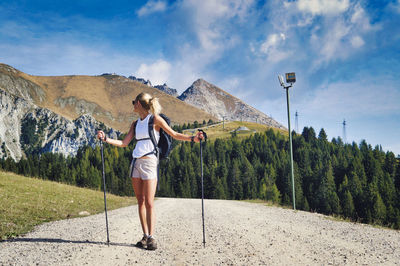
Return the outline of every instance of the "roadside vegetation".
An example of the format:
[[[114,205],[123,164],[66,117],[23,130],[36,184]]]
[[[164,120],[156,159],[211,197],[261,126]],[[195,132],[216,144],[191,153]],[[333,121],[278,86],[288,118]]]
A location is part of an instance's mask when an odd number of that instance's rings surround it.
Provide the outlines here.
[[[103,192],[39,179],[20,176],[9,172],[0,171],[0,240],[11,238],[29,232],[35,226],[47,222],[63,219],[104,212],[104,199]],[[110,210],[135,204],[136,200],[132,197],[123,197],[107,194],[107,208]]]
[[[313,128],[304,127],[302,134],[293,134],[294,166],[296,209],[343,217],[355,221],[400,229],[400,160],[391,152],[384,152],[381,146],[373,147],[364,140],[359,143],[345,143],[339,138],[327,139],[327,135],[322,128],[317,136]],[[262,129],[260,125],[243,122],[229,122],[221,132],[222,124],[201,125],[206,131],[210,138],[203,150],[205,198],[238,200],[251,199],[263,199],[284,206],[292,206],[292,187],[290,175],[288,135],[276,129]],[[12,159],[0,160],[0,168],[27,176],[36,177],[101,190],[101,157],[99,148],[81,147],[76,156],[66,158],[58,154],[28,155],[27,159],[23,159],[16,163]],[[168,160],[161,160],[159,186],[156,197],[201,198],[201,188],[200,145],[187,142],[173,142],[174,147]],[[105,171],[108,192],[118,195],[133,195],[131,184],[127,177],[134,143],[130,147],[123,149],[105,144]],[[240,126],[246,126],[250,131],[249,135],[233,134],[230,128],[236,129]]]

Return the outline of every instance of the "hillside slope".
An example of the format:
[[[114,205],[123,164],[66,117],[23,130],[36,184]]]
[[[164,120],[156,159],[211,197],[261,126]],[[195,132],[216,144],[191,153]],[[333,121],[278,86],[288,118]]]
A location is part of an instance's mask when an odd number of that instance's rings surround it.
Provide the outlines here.
[[[104,203],[102,191],[83,188],[51,181],[26,177],[7,172],[0,171],[0,241],[5,239],[26,233],[30,231],[37,225],[46,222],[69,218],[84,216],[92,214],[104,212]],[[136,203],[136,199],[132,197],[122,197],[110,194],[107,194],[108,208],[110,210],[128,206]]]
[[[96,120],[101,121],[113,128],[124,132],[128,131],[130,125],[136,116],[133,112],[132,100],[141,92],[146,92],[160,99],[160,102],[163,108],[163,112],[171,118],[172,122],[181,124],[190,122],[208,120],[217,120],[215,117],[189,104],[183,102],[174,97],[162,92],[159,90],[136,81],[122,76],[112,75],[90,76],[34,76],[24,73],[4,64],[0,64],[0,89],[8,92],[13,95],[20,97],[35,104],[40,107],[46,108],[71,120],[75,119],[81,115],[86,114],[92,115]]]

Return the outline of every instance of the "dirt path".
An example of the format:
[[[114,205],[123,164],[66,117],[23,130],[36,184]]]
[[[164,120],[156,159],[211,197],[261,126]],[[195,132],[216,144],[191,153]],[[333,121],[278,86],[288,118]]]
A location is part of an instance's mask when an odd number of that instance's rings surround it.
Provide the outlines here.
[[[131,265],[137,263],[143,265],[210,265],[214,264],[251,265],[341,265],[345,264],[392,265],[400,265],[400,231],[380,229],[365,225],[334,221],[321,215],[289,210],[257,204],[233,201],[205,200],[206,248],[202,247],[201,201],[192,199],[171,199],[163,198],[156,201],[157,224],[156,229],[156,237],[159,248],[155,251],[140,249],[133,246],[141,237],[141,231],[136,206],[124,208],[109,212],[110,246],[105,245],[106,236],[104,214],[49,223],[40,226],[26,236],[0,243],[0,265]]]

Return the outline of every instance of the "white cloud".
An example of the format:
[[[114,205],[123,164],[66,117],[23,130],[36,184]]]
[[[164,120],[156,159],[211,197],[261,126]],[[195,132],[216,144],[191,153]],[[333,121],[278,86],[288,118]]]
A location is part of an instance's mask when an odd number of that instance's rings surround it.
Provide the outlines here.
[[[265,41],[261,44],[260,51],[268,56],[268,61],[274,62],[278,62],[283,60],[290,56],[291,52],[290,51],[286,51],[286,52],[279,48],[285,43],[286,37],[284,33],[279,33],[281,34],[270,34]]]
[[[286,37],[282,32],[280,35],[276,34],[270,34],[265,41],[261,46],[261,48],[260,48],[263,53],[267,53],[272,49],[276,47],[283,41],[285,41]]]
[[[314,67],[340,59],[344,60],[353,55],[354,55],[355,50],[365,46],[365,39],[369,37],[373,32],[379,30],[380,24],[372,25],[369,16],[359,3],[356,3],[348,9],[348,11],[338,16],[326,18],[319,25],[315,25],[310,41],[312,45],[313,52],[318,54],[313,65]]]
[[[305,0],[291,1],[271,0],[265,6],[270,25],[265,32],[282,32],[290,41],[281,41],[278,46],[272,46],[272,40],[268,39],[268,34],[259,51],[265,52],[268,47],[271,54],[269,62],[280,62],[290,56],[287,51],[295,51],[296,56],[292,58],[298,61],[303,60],[308,60],[310,68],[312,71],[326,66],[331,63],[340,60],[346,60],[368,49],[375,43],[368,40],[374,40],[374,33],[382,28],[379,22],[372,22],[371,16],[363,6],[365,1],[359,0]],[[276,47],[273,53],[271,47]]]
[[[239,21],[245,22],[245,18],[248,16],[249,9],[253,4],[253,0],[248,1],[244,0],[239,0],[235,1],[229,0],[221,0],[217,1],[213,0],[205,0],[201,1],[193,0],[183,0],[179,7],[181,14],[185,14],[187,21],[194,31],[202,48],[217,53],[224,49],[225,45],[226,45],[225,40],[230,39],[231,34],[230,23],[232,18],[238,18]]]
[[[329,61],[334,58],[343,57],[347,54],[348,50],[342,50],[345,35],[346,37],[350,31],[350,26],[346,25],[344,21],[340,20],[336,20],[331,27],[328,32],[326,32],[322,38],[313,38],[314,43],[314,47],[317,47],[321,56],[319,60]]]
[[[0,44],[0,50],[7,51],[7,54],[2,54],[1,57],[4,62],[26,73],[33,75],[43,75],[47,76],[60,75],[98,75],[104,73],[116,73],[128,75],[132,70],[132,65],[138,64],[138,58],[124,54],[120,54],[111,47],[104,45],[95,49],[90,45],[80,44],[69,40],[68,42],[63,39],[56,39],[48,40],[46,39],[39,42],[15,45],[4,44]]]
[[[0,24],[0,34],[12,38],[18,38],[16,39],[25,38],[32,38],[33,34],[30,29],[29,26],[18,23],[14,21],[7,21]]]
[[[297,2],[297,6],[300,11],[311,13],[313,15],[335,15],[340,14],[346,11],[349,7],[349,0],[300,0]]]
[[[239,45],[243,44],[242,34],[238,33],[237,29],[237,25],[247,26],[249,22],[249,15],[252,11],[254,0],[205,0],[201,1],[195,0],[181,0],[174,3],[171,7],[171,16],[179,19],[172,21],[169,33],[171,36],[170,47],[167,47],[167,53],[174,65],[174,71],[170,77],[170,86],[180,91],[186,89],[197,78],[201,77],[207,79],[215,75],[209,66],[222,58],[225,54],[227,50],[233,49]]]
[[[152,82],[152,85],[158,85],[166,83],[169,79],[172,66],[171,65],[171,64],[166,61],[162,60],[159,60],[154,63],[149,65],[142,63],[136,72],[136,75],[143,78],[148,79]]]
[[[150,0],[142,7],[137,11],[137,13],[139,17],[146,16],[153,13],[162,12],[166,10],[167,9],[167,5],[166,2],[162,1],[156,1]]]
[[[398,1],[392,4],[391,5],[396,12],[400,14],[400,0],[396,0]]]
[[[350,20],[354,27],[355,27],[361,32],[368,32],[375,29],[379,29],[379,25],[374,27],[372,26],[368,15],[358,2],[354,7],[354,12],[351,17],[351,20]]]
[[[351,43],[354,48],[358,48],[364,45],[365,43],[363,39],[359,36],[355,36],[351,38]]]
[[[349,82],[340,82],[322,86],[306,99],[304,97],[301,104],[308,114],[315,113],[329,117],[351,117],[355,118],[359,117],[375,115],[390,115],[400,113],[400,106],[398,103],[400,100],[400,93],[391,82],[382,82],[382,84],[376,84],[374,80],[368,79]],[[384,77],[373,77],[377,80],[384,80]]]

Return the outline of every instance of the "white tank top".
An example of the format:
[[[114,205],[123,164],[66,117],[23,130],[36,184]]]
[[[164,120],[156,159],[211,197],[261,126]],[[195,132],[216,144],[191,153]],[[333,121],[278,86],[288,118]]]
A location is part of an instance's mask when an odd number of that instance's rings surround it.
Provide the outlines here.
[[[139,118],[136,125],[135,132],[135,138],[138,140],[148,138],[150,139],[138,141],[132,153],[133,158],[138,158],[142,157],[146,154],[152,152],[155,148],[153,143],[149,136],[148,125],[151,114],[149,114],[146,118],[142,120]],[[156,139],[157,144],[160,138],[160,133],[153,128],[155,137]],[[147,156],[151,157],[156,157],[155,153]]]

